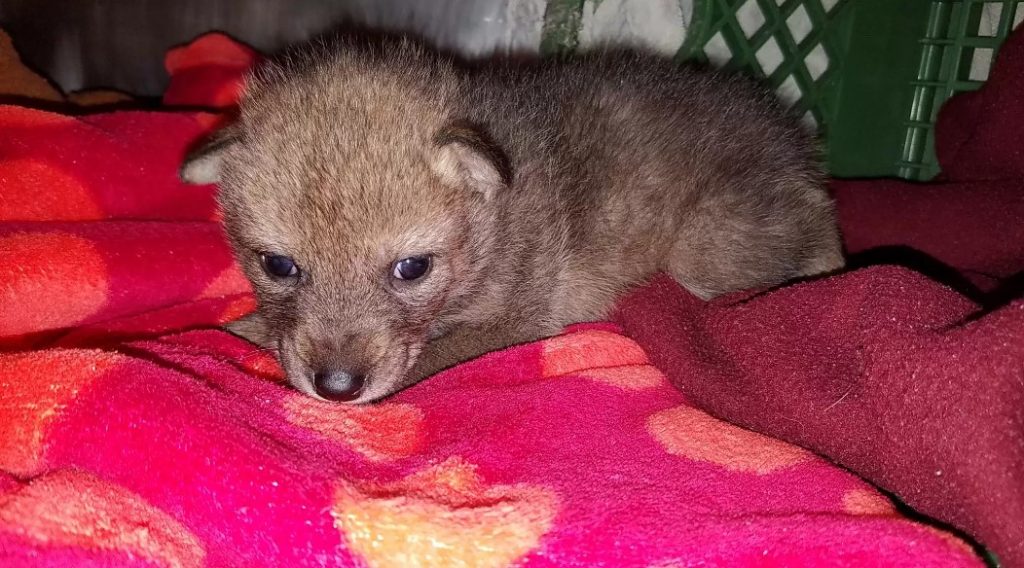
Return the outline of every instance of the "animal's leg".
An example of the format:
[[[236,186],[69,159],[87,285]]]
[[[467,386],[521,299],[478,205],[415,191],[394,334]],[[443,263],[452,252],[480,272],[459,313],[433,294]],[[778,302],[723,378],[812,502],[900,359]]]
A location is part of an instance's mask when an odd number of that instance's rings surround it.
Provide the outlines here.
[[[477,327],[461,326],[453,330],[448,334],[428,343],[408,376],[409,384],[420,380],[459,363],[473,359],[484,354],[518,344],[529,342],[556,334],[560,329],[555,326],[538,325],[513,327],[497,326]]]

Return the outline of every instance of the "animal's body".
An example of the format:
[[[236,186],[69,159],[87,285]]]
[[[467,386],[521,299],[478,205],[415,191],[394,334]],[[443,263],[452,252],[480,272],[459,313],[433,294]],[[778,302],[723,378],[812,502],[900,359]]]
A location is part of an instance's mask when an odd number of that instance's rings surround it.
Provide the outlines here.
[[[218,182],[228,235],[259,299],[259,311],[231,327],[236,333],[278,350],[292,384],[307,393],[334,400],[365,402],[384,397],[435,371],[493,349],[557,333],[566,324],[603,318],[626,288],[661,270],[702,298],[836,270],[843,262],[833,206],[822,186],[813,138],[762,88],[745,79],[684,67],[647,55],[605,52],[564,61],[463,66],[407,40],[392,40],[370,47],[353,43],[268,65],[248,81],[238,122],[186,161],[182,178],[198,183]]]

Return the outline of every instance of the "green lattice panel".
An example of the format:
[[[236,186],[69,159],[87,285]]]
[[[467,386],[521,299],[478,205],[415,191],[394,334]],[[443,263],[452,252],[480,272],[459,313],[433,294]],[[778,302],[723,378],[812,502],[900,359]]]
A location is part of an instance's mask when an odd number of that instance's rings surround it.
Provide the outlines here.
[[[909,179],[928,180],[939,172],[934,145],[934,125],[941,105],[955,93],[978,89],[987,77],[988,70],[1000,46],[1010,33],[1024,18],[1024,3],[1019,0],[932,0],[925,34],[921,41],[921,57],[916,77],[910,83],[913,93],[913,101],[905,122],[905,136],[897,174]]]
[[[833,76],[841,71],[843,50],[835,40],[834,27],[849,0],[700,0],[694,6],[694,18],[678,57],[711,62],[726,69],[744,72],[764,79],[801,113],[820,126],[827,125],[836,111],[830,91]]]
[[[987,70],[1000,45],[1024,17],[1024,0],[694,0],[693,13],[677,58],[704,61],[762,78],[823,134],[831,174],[843,177],[899,176],[919,180],[929,179],[939,171],[934,152],[934,124],[940,105],[955,93],[978,88],[987,77]],[[576,51],[585,0],[548,0],[541,48],[546,55]]]

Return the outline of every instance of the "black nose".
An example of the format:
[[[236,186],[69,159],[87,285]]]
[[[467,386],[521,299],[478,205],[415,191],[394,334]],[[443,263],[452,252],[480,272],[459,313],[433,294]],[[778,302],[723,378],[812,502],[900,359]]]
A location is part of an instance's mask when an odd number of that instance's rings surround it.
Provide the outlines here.
[[[337,401],[351,401],[356,399],[360,394],[364,384],[364,376],[352,374],[342,371],[323,371],[315,374],[314,379],[314,386],[318,395],[328,400]]]

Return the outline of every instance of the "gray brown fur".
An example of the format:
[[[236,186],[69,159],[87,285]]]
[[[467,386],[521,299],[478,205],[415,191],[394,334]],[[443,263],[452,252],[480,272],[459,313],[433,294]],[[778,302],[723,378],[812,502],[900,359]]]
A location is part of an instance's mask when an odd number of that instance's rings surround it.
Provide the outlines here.
[[[493,349],[554,334],[565,324],[603,318],[626,288],[661,270],[702,298],[836,270],[844,263],[832,204],[823,188],[813,139],[766,91],[746,80],[633,53],[601,53],[564,62],[500,63],[469,68],[404,39],[372,48],[352,44],[270,65],[249,79],[238,122],[209,150],[199,150],[183,168],[183,178],[199,182],[219,181],[227,232],[259,299],[259,311],[233,328],[242,335],[278,349],[294,386],[315,396],[310,374],[317,368],[336,366],[366,373],[366,385],[356,403],[383,398],[435,371]],[[292,255],[304,273],[298,283],[284,285],[265,276],[258,261],[260,250]],[[422,252],[436,255],[433,271],[420,283],[395,282],[390,275],[391,262]]]

